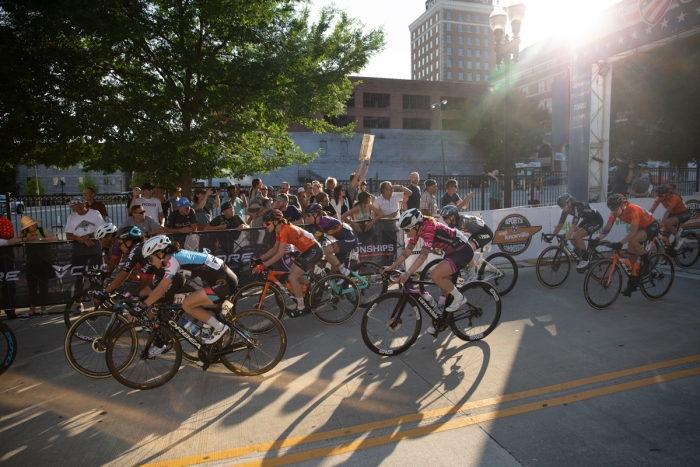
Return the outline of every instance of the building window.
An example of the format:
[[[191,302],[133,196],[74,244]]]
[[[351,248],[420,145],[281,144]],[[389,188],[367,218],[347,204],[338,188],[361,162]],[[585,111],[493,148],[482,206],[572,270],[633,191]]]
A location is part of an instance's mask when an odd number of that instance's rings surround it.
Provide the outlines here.
[[[478,61],[474,64],[476,65],[476,69],[479,70],[481,69],[481,62],[478,62]]]
[[[403,129],[430,130],[431,124],[431,118],[403,118]]]
[[[467,13],[467,21],[472,21],[472,17],[471,13]]]
[[[480,14],[476,14],[475,17],[475,22],[479,22],[481,21],[480,16]]]
[[[484,81],[489,81],[489,76],[490,75],[486,74],[484,76]]]
[[[472,61],[467,61],[467,69],[472,69]]]
[[[439,55],[439,50],[436,50],[435,53],[435,54],[436,59]]]
[[[340,144],[340,149],[341,155],[347,155],[348,153],[348,142],[346,141],[341,141]]]
[[[458,73],[458,80],[462,81],[464,80],[464,76],[463,73],[459,72],[461,73]]]
[[[468,81],[472,81],[472,73],[467,73],[467,79]]]
[[[390,94],[386,93],[369,93],[365,92],[363,95],[363,108],[372,108],[374,107],[379,108],[384,108],[389,107],[390,103]]]
[[[458,54],[459,56],[463,56],[463,48],[459,48],[458,50]]]
[[[489,51],[484,51],[484,55],[483,53],[484,58],[489,58]],[[489,44],[484,44],[487,45]],[[485,41],[486,43],[486,40]]]
[[[433,64],[431,64],[430,67],[430,72],[434,71],[433,70]]]
[[[537,92],[540,93],[544,92],[545,90],[545,81],[539,81],[537,84]]]
[[[363,126],[366,128],[383,128],[387,129],[390,128],[390,117],[363,117]]]
[[[444,111],[459,111],[463,110],[466,106],[466,102],[467,102],[466,98],[460,97],[447,97],[441,96],[439,100],[447,100],[448,102],[443,108]]]
[[[476,76],[476,80],[477,82],[481,81],[481,75],[477,73]]]
[[[463,32],[463,26],[462,24],[458,24],[458,32]]]
[[[53,186],[58,186],[58,177],[53,177]]]
[[[327,153],[327,141],[323,140],[321,140],[320,143],[320,154],[322,155],[326,155]]]
[[[450,131],[464,131],[465,127],[461,120],[457,119],[442,119],[442,126],[443,130]]]
[[[447,71],[447,80],[452,80],[452,73],[451,71]]]
[[[467,37],[467,45],[472,45],[472,39],[471,37]]]
[[[412,38],[415,39],[416,35],[416,34],[415,30],[412,35]]]
[[[458,61],[458,66],[459,68],[463,68],[464,62],[461,60]]]
[[[472,49],[467,49],[467,55],[468,57],[472,57]]]
[[[452,43],[452,36],[450,35],[446,35],[446,42],[448,43]]]
[[[480,26],[476,26],[475,31],[476,34],[481,34],[481,28]]]
[[[445,16],[446,14],[446,19],[451,20],[452,18],[452,16],[451,11],[446,11]]]
[[[430,56],[430,60],[433,60],[433,54],[431,51]]]
[[[338,115],[340,116],[332,117],[324,116],[324,120],[331,124],[338,126],[343,127],[355,122],[355,117],[347,115]]]
[[[452,24],[450,23],[446,23],[446,31],[451,31],[452,29]]]
[[[489,64],[488,62],[484,62],[484,70],[489,70]]]
[[[79,176],[78,179],[78,183],[81,184],[82,184],[84,180],[82,176]]]
[[[472,33],[472,27],[471,25],[467,25],[467,33]]]
[[[439,73],[436,73],[435,78],[436,81],[439,81]]]
[[[452,55],[452,51],[451,47],[447,47],[446,52],[448,55]]]
[[[463,14],[460,12],[458,12],[458,20],[461,21],[463,20]]]
[[[346,107],[355,107],[355,95],[354,90],[352,93],[351,91],[350,97],[346,103]]]
[[[481,55],[481,50],[477,49],[476,52],[476,57],[480,57]]]
[[[481,41],[480,38],[476,38],[475,40],[475,44],[476,46],[480,46],[481,45]]]
[[[463,44],[463,38],[462,36],[458,36],[458,42],[459,44]]]
[[[449,67],[452,67],[452,61],[451,59],[447,59],[447,65],[445,66]]]
[[[414,62],[413,67],[413,71],[417,70],[416,69],[416,65]]]

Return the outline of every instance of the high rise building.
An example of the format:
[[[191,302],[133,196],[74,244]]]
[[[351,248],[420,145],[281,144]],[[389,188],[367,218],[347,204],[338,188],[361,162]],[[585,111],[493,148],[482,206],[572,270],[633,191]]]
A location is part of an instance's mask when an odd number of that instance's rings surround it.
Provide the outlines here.
[[[420,80],[458,82],[477,84],[487,82],[495,63],[494,40],[489,24],[489,16],[493,10],[493,0],[426,0],[426,10],[409,26],[411,42],[411,75],[413,80]]]

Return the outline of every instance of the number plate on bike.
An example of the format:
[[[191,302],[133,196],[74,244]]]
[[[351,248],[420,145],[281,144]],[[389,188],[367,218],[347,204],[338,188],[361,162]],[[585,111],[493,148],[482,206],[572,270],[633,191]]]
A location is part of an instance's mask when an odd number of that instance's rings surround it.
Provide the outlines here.
[[[359,254],[357,250],[352,250],[350,253],[349,258],[351,261],[355,261],[359,259]]]
[[[231,313],[233,309],[233,303],[227,300],[225,300],[222,304],[221,309],[221,313],[226,316],[230,316]]]
[[[174,305],[175,304],[182,304],[184,301],[186,297],[186,294],[175,294],[173,298]]]

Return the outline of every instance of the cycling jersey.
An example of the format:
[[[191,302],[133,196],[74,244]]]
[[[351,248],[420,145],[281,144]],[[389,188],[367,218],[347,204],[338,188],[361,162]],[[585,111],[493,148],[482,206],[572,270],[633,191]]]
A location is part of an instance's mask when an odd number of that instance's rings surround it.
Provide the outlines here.
[[[325,234],[325,235],[330,236],[339,241],[346,240],[350,240],[355,238],[352,228],[347,224],[340,221],[334,218],[326,216],[319,217],[318,223],[314,227]]]
[[[473,235],[477,234],[485,225],[484,220],[476,216],[464,215],[460,215],[457,224],[457,228],[462,231]]]
[[[422,248],[431,249],[433,248],[442,249],[446,255],[460,250],[469,242],[462,232],[430,219],[425,219],[422,224],[416,237],[409,239],[408,245],[416,245],[418,238],[423,238],[423,243]]]
[[[569,215],[573,216],[572,224],[578,224],[582,219],[585,223],[589,223],[598,220],[599,213],[586,202],[577,201],[571,205],[570,209],[566,212],[562,211],[559,221],[559,224],[564,224]],[[602,222],[602,217],[600,219]]]
[[[654,209],[661,203],[667,210],[670,206],[671,210],[670,215],[675,215],[690,210],[679,195],[675,193],[669,193],[664,201],[662,201],[657,197],[652,205],[652,209]]]
[[[132,248],[127,257],[127,259],[121,270],[126,273],[130,273],[135,268],[140,268],[142,272],[146,277],[154,275],[158,273],[158,269],[148,263],[143,256],[142,251],[142,242],[132,247]]]
[[[165,267],[165,277],[171,279],[181,270],[188,272],[187,276],[194,278],[199,276],[204,281],[211,284],[215,282],[220,271],[225,267],[225,263],[221,259],[206,253],[202,253],[185,250],[180,250],[170,256],[170,259]]]
[[[653,215],[643,208],[639,206],[631,204],[628,204],[624,209],[620,216],[616,216],[612,211],[608,220],[608,224],[612,224],[618,218],[624,222],[630,224],[637,224],[639,229],[643,229],[655,222]]]
[[[304,252],[312,246],[317,243],[313,235],[310,233],[294,225],[286,224],[282,224],[280,231],[276,233],[276,241],[282,243],[291,244],[295,246],[299,251]]]

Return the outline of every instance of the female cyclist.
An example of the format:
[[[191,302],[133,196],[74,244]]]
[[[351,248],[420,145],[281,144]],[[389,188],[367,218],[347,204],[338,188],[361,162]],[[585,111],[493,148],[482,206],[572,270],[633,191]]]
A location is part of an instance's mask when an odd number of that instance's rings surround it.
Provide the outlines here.
[[[447,226],[454,228],[468,235],[468,240],[473,250],[484,247],[492,241],[493,237],[493,232],[484,222],[480,217],[468,215],[460,215],[457,207],[453,205],[449,205],[442,208],[440,215]],[[477,264],[473,257],[469,264],[469,281],[477,280]]]
[[[684,246],[683,239],[677,236],[679,226],[689,220],[691,216],[691,212],[683,200],[678,194],[671,192],[667,185],[661,185],[656,188],[656,198],[649,212],[653,213],[660,203],[666,210],[661,220],[662,232],[667,239],[671,233],[675,238],[675,242],[674,249],[679,250]]]
[[[307,224],[310,224],[316,231],[314,235],[318,239],[324,234],[337,240],[323,247],[323,251],[327,260],[331,265],[333,271],[339,271],[345,275],[350,275],[350,270],[345,267],[344,263],[349,253],[358,246],[358,239],[354,234],[350,226],[331,217],[326,216],[320,204],[311,204],[305,210]]]
[[[289,243],[295,246],[301,253],[291,267],[288,280],[292,287],[297,301],[297,309],[287,311],[288,316],[295,318],[309,313],[310,309],[305,306],[301,283],[302,275],[323,257],[323,250],[312,234],[294,225],[289,224],[288,220],[284,219],[282,212],[276,209],[271,209],[263,215],[263,225],[268,232],[276,232],[276,241],[273,247],[259,258],[262,263],[255,266],[254,271],[260,273],[266,268],[273,265],[284,256],[287,244]]]
[[[561,230],[566,220],[569,215],[573,216],[572,223],[566,234],[566,240],[570,239],[577,253],[581,256],[582,260],[577,263],[576,268],[585,268],[588,264],[587,250],[583,238],[587,235],[591,235],[600,229],[603,225],[603,219],[600,213],[599,213],[587,203],[578,201],[568,193],[564,193],[558,199],[557,204],[563,210],[557,225],[552,233],[555,235]],[[551,237],[549,241],[551,244]]]

